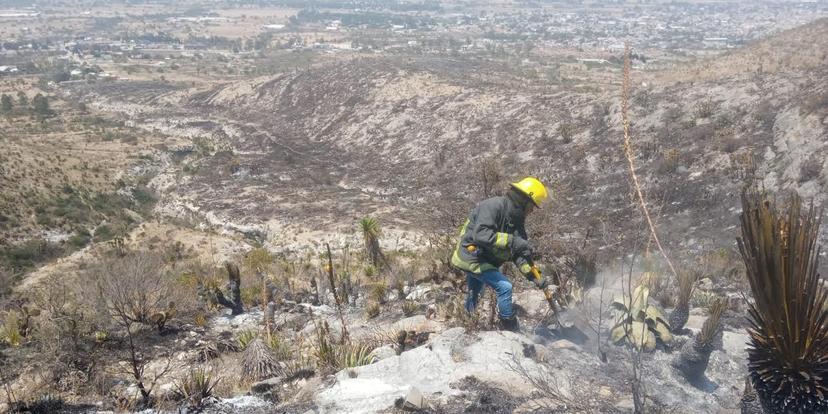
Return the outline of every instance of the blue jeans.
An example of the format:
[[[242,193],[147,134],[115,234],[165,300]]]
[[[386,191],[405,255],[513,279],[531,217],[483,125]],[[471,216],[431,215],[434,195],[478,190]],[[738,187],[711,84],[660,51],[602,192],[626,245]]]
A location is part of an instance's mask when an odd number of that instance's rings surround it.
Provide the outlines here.
[[[483,288],[484,284],[493,288],[497,296],[497,302],[500,318],[506,319],[511,318],[514,314],[512,307],[512,283],[501,273],[497,269],[493,269],[477,274],[470,272],[466,272],[468,286],[469,290],[465,305],[467,312],[473,312],[478,303],[480,294]]]

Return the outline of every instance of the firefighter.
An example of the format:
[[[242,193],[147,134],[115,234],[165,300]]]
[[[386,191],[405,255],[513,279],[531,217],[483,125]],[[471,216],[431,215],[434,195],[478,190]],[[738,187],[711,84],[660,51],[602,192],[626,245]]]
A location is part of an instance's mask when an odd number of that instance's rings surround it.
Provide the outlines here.
[[[526,217],[536,208],[540,208],[549,195],[545,186],[536,178],[528,177],[510,185],[510,188],[505,196],[494,197],[481,201],[471,212],[460,231],[460,239],[452,256],[452,265],[465,272],[468,286],[468,294],[465,305],[466,311],[473,312],[478,303],[480,294],[485,284],[492,287],[496,293],[501,330],[519,331],[519,325],[512,306],[512,283],[499,270],[500,266],[507,261],[512,261],[524,276],[533,282],[540,289],[545,289],[548,283],[545,277],[533,278],[532,247],[528,241],[524,225]]]

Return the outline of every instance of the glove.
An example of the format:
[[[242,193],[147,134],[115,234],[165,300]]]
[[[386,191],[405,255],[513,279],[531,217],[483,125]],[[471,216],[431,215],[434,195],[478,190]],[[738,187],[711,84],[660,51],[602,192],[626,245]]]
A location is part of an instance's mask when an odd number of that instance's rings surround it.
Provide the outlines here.
[[[529,258],[533,257],[533,251],[532,247],[528,241],[516,235],[512,235],[512,237],[510,237],[511,251],[513,257],[520,257]]]

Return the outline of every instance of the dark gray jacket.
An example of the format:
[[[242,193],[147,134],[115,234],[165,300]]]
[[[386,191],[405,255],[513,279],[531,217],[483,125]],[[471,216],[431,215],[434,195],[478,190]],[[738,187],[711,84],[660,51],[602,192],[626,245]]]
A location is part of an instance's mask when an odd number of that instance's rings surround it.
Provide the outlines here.
[[[528,242],[524,225],[525,219],[524,206],[520,203],[528,201],[511,195],[490,198],[482,201],[471,211],[469,217],[461,228],[458,243],[452,256],[452,264],[459,269],[475,273],[479,273],[492,269],[497,269],[505,262],[511,260],[518,266],[522,273],[527,274],[532,264],[531,259],[531,249]]]

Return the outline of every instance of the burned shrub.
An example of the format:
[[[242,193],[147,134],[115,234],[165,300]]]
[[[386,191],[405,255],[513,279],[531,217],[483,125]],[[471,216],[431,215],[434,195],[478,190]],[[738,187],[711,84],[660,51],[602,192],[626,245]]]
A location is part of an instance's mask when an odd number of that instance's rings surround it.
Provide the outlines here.
[[[822,172],[822,157],[815,154],[813,154],[801,162],[800,167],[799,183],[802,183],[819,178]]]
[[[753,118],[758,128],[763,132],[772,133],[773,127],[775,123],[777,112],[773,106],[767,102],[763,102],[758,106],[753,114]]]
[[[656,173],[661,175],[674,173],[677,171],[680,164],[680,152],[676,149],[670,149],[664,153],[660,154],[654,164],[654,169]]]
[[[107,259],[87,272],[90,284],[95,290],[88,295],[96,299],[97,309],[106,311],[104,317],[148,325],[153,325],[153,315],[168,310],[171,300],[171,278],[161,256],[149,253],[139,252],[131,252],[124,256]]]
[[[701,119],[708,118],[714,115],[718,108],[718,104],[709,97],[705,99],[697,102],[694,106],[693,114],[696,119]]]
[[[677,357],[673,360],[672,365],[675,368],[690,381],[697,381],[702,379],[709,362],[710,355],[714,348],[715,341],[721,333],[720,327],[721,317],[726,307],[726,300],[719,298],[710,306],[708,319],[705,321],[701,330],[693,339],[687,341],[682,347]]]

